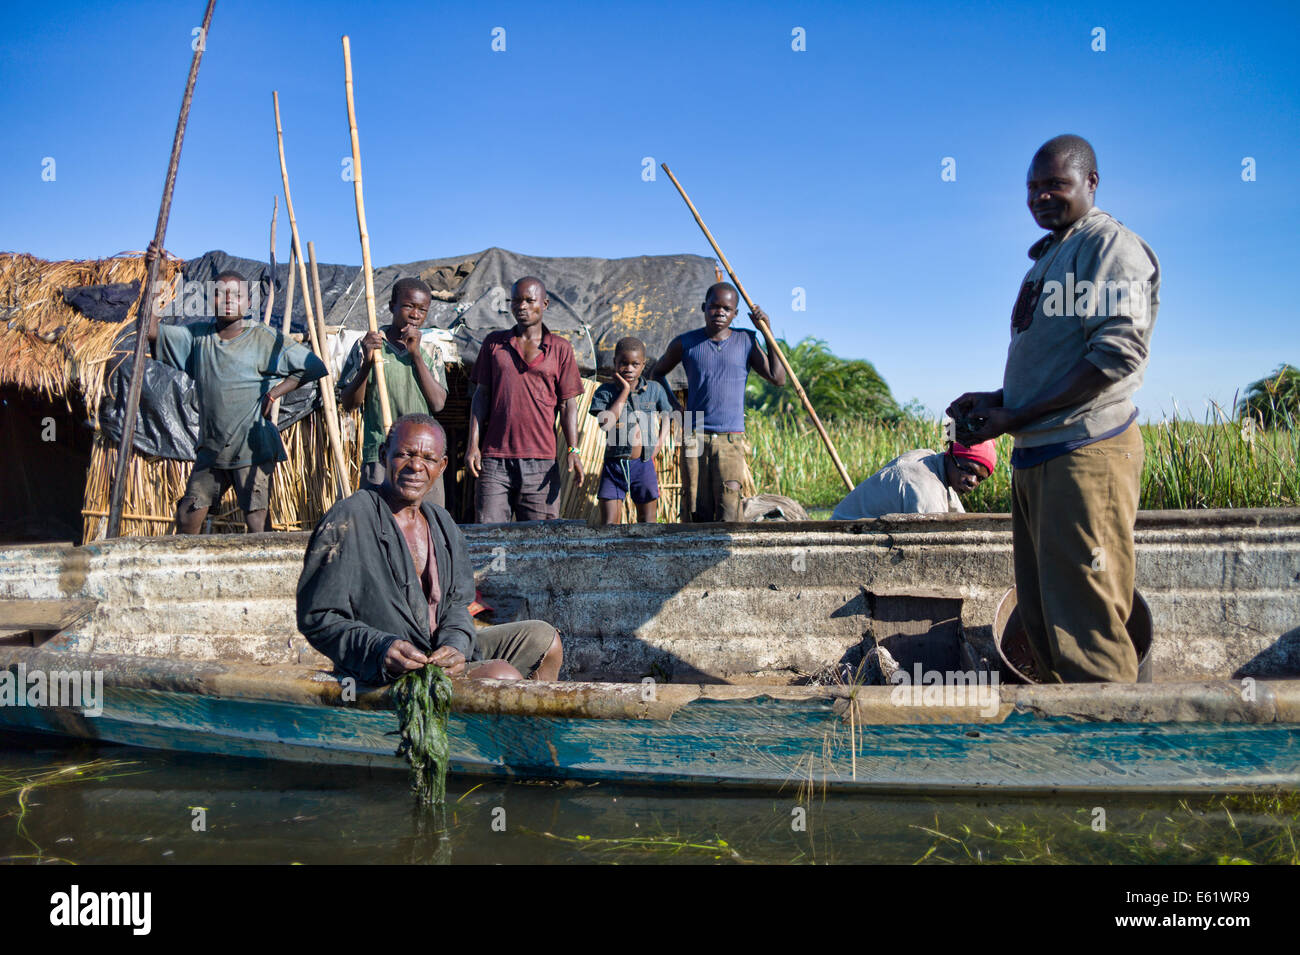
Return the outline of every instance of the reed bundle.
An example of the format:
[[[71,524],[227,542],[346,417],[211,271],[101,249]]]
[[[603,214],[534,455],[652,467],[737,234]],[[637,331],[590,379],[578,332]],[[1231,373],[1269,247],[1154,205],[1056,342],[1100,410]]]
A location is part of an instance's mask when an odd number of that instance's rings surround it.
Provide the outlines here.
[[[319,410],[281,432],[289,460],[280,463],[273,474],[270,496],[270,522],[273,529],[282,531],[309,530],[337,500],[337,485],[329,441]],[[133,453],[127,480],[122,527],[122,536],[164,536],[175,532],[174,513],[192,470],[192,462],[150,457]],[[111,481],[116,462],[117,447],[98,432],[94,438],[83,503],[83,543],[102,538],[105,532]],[[209,513],[212,533],[239,533],[246,530],[243,517],[231,489]],[[344,430],[355,444],[359,429],[353,426]],[[359,472],[354,468],[349,480],[357,487]],[[356,461],[356,454],[348,453],[348,460]]]
[[[144,281],[146,268],[142,253],[128,253],[101,260],[48,261],[21,253],[0,253],[0,385],[11,385],[55,401],[61,399],[71,411],[73,393],[78,391],[89,419],[96,421],[106,375],[112,366],[113,344],[124,328],[122,324],[90,320],[65,303],[61,292],[67,287]],[[169,287],[184,262],[166,254],[160,263],[160,281]],[[126,320],[134,323],[137,309],[132,304]]]

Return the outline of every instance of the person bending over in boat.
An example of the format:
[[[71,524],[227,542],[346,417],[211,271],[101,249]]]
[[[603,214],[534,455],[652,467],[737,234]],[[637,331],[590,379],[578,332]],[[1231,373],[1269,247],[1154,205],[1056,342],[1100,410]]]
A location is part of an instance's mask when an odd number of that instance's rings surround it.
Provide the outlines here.
[[[1079,136],[1063,135],[1048,141],[1034,154],[1027,176],[1027,205],[1037,225],[1050,231],[1028,249],[1032,262],[1013,308],[1008,355],[1000,391],[963,393],[948,408],[961,440],[986,441],[1008,432],[1014,436],[1012,494],[1014,568],[1020,613],[1039,672],[1058,682],[1136,682],[1139,658],[1125,626],[1133,604],[1135,568],[1134,531],[1144,451],[1132,398],[1142,381],[1158,306],[1159,264],[1154,251],[1138,236],[1093,204],[1099,180],[1094,149]]]
[[[650,374],[671,394],[666,377],[680,362],[684,367],[688,378],[685,471],[683,482],[682,516],[685,522],[742,521],[741,491],[746,471],[747,446],[744,415],[745,387],[750,369],[779,388],[786,384],[786,372],[774,355],[775,344],[764,312],[756,305],[750,320],[759,319],[768,350],[759,347],[757,335],[748,329],[731,329],[739,304],[738,292],[730,283],[717,283],[708,289],[704,303],[705,327],[675,337]]]
[[[965,510],[959,498],[972,491],[988,478],[996,465],[996,444],[990,440],[970,447],[953,441],[946,452],[940,453],[927,449],[912,450],[897,457],[857,486],[837,506],[831,515],[833,520],[854,520],[876,518],[888,514],[906,514],[961,513]]]
[[[159,325],[156,311],[147,335],[158,360],[186,373],[195,381],[199,416],[199,432],[196,459],[183,495],[177,505],[176,522],[179,533],[199,534],[211,506],[219,502],[227,487],[233,486],[249,532],[267,531],[270,480],[277,462],[288,460],[277,426],[270,421],[275,400],[328,373],[325,365],[311,350],[261,323],[244,319],[249,309],[248,281],[239,272],[225,271],[215,278],[215,320],[183,325]]]
[[[297,591],[297,624],[304,637],[345,672],[368,684],[381,685],[431,663],[443,667],[451,677],[558,680],[563,647],[556,629],[535,619],[476,630],[467,607],[475,595],[474,575],[464,537],[448,512],[425,498],[431,484],[447,467],[445,431],[433,417],[411,413],[395,421],[379,450],[387,472],[380,487],[360,490],[332,507],[318,523],[308,543]]]

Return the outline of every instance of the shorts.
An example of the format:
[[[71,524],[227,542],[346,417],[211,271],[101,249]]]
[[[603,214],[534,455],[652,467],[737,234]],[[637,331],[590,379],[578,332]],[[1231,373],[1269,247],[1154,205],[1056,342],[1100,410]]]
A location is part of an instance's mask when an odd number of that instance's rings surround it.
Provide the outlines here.
[[[477,630],[474,636],[476,655],[483,658],[466,664],[467,675],[476,668],[492,660],[503,660],[516,668],[526,679],[536,671],[558,634],[555,628],[549,624],[538,620],[526,620],[493,626]]]
[[[606,459],[602,470],[597,499],[622,501],[630,491],[634,504],[644,504],[658,499],[660,495],[656,472],[653,461],[626,458],[622,459]]]
[[[207,468],[193,468],[183,496],[178,503],[178,510],[182,512],[206,509],[218,503],[228,487],[233,486],[239,507],[246,513],[268,509],[270,479],[276,465],[272,460],[244,467],[229,469],[211,467]]]
[[[362,464],[361,471],[361,481],[362,489],[372,489],[377,490],[384,482],[386,475],[385,463],[378,461]],[[445,508],[445,494],[443,481],[446,472],[433,482],[430,489],[425,495],[424,500]]]

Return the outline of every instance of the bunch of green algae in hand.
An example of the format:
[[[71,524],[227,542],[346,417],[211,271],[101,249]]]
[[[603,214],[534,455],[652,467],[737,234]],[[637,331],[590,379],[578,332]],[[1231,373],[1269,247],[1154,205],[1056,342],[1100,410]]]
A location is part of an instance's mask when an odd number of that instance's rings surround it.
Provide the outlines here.
[[[447,769],[450,753],[447,726],[452,700],[452,682],[440,666],[428,665],[403,676],[392,686],[392,695],[399,718],[401,740],[396,755],[406,757],[410,765],[411,787],[420,805],[433,807],[445,803]]]

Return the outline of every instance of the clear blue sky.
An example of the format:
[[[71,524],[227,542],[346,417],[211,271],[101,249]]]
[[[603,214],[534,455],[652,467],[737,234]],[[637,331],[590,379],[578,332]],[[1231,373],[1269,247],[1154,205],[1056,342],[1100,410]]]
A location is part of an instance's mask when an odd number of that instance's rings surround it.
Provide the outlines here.
[[[872,360],[900,400],[918,398],[936,413],[960,391],[999,385],[1012,304],[1038,231],[1024,205],[1024,174],[1033,149],[1055,133],[1077,132],[1095,144],[1102,179],[1097,202],[1143,236],[1161,257],[1164,285],[1150,368],[1138,401],[1147,419],[1178,406],[1197,415],[1284,360],[1300,365],[1293,283],[1300,249],[1297,191],[1285,185],[1300,153],[1300,15],[1295,4],[917,4],[874,9],[862,4],[574,4],[260,3],[220,0],[200,73],[166,244],[185,258],[213,248],[265,258],[271,198],[280,189],[270,92],[279,89],[298,224],[323,261],[360,263],[352,189],[339,173],[348,148],[340,35],[351,34],[373,260],[377,265],[474,251],[494,245],[543,256],[710,252],[668,180],[642,181],[643,157],[667,162],[681,178],[751,293],[786,338],[824,337],[838,354]],[[0,17],[0,247],[52,258],[95,257],[144,246],[151,235],[201,1],[148,4],[8,4]],[[940,180],[942,158],[956,158],[956,182]],[[1257,181],[1242,182],[1242,158],[1255,158]],[[807,311],[792,310],[792,288],[806,289]],[[1105,28],[1106,52],[1091,50],[1093,27]],[[505,28],[506,52],[491,50],[493,28]],[[805,29],[806,51],[792,51],[793,28]],[[56,180],[42,181],[43,158],[54,157]],[[287,225],[282,214],[280,256],[287,255]]]

